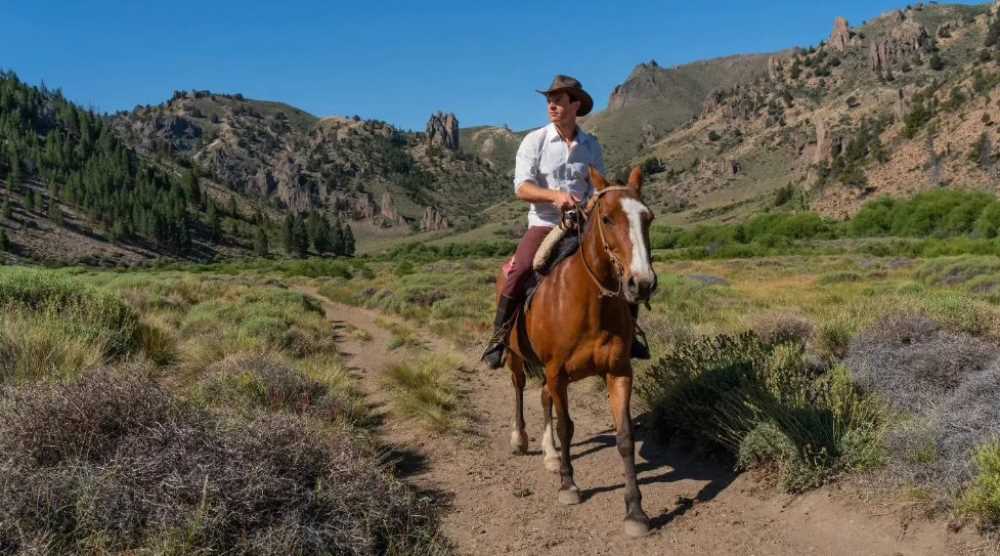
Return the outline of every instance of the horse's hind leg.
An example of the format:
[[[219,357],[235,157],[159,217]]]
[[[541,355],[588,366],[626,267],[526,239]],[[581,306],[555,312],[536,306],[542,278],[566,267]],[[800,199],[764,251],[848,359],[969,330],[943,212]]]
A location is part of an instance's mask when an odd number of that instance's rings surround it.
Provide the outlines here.
[[[526,432],[526,426],[524,416],[524,407],[523,402],[526,379],[524,371],[524,363],[522,359],[513,353],[509,353],[509,366],[511,370],[512,380],[515,395],[514,414],[512,421],[512,428],[510,438],[510,445],[513,453],[518,454],[525,454],[528,446],[528,438]]]
[[[637,537],[645,535],[649,529],[649,520],[641,505],[642,497],[637,485],[634,456],[634,442],[630,409],[630,401],[632,382],[631,373],[627,375],[608,375],[607,380],[608,392],[612,415],[616,428],[617,447],[624,464],[626,514],[624,526],[626,536]]]
[[[560,470],[561,484],[558,498],[559,502],[565,505],[579,504],[581,500],[580,492],[574,482],[572,465],[570,459],[570,448],[572,440],[574,426],[568,411],[568,377],[556,372],[547,372],[547,387],[556,410],[560,449]]]
[[[555,445],[554,438],[552,411],[553,402],[545,384],[541,389],[541,402],[544,421],[544,431],[542,437],[541,446],[544,456],[544,465],[547,470],[554,473],[559,472],[561,466],[559,453]]]

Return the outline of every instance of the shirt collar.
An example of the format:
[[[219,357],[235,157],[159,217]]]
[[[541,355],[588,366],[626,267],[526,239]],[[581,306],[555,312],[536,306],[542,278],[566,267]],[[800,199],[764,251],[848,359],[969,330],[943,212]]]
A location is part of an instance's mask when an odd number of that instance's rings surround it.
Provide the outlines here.
[[[550,122],[547,126],[547,141],[552,142],[561,141],[561,137],[554,123]],[[577,130],[576,141],[578,145],[589,141],[590,136],[577,124]]]

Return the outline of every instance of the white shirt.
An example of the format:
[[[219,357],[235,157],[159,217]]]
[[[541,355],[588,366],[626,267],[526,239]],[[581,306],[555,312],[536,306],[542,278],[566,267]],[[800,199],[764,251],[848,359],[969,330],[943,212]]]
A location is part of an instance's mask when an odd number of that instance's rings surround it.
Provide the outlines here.
[[[550,124],[530,133],[522,140],[517,153],[514,175],[515,193],[526,180],[543,188],[572,193],[583,201],[589,198],[593,190],[589,177],[588,166],[592,166],[603,175],[605,171],[601,148],[596,138],[578,128],[575,138],[569,146],[563,141],[554,124]],[[554,204],[547,203],[531,203],[528,218],[528,226],[557,226],[561,217],[561,212]]]

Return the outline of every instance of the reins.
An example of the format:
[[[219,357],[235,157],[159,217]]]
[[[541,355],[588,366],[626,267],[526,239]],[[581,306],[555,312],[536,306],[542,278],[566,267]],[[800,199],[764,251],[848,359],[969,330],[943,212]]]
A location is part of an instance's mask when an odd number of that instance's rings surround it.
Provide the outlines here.
[[[624,297],[625,280],[624,275],[624,266],[619,259],[611,250],[608,244],[601,219],[597,219],[598,234],[605,253],[612,263],[617,280],[617,290],[612,290],[603,285],[596,275],[586,258],[583,240],[583,226],[590,217],[590,213],[597,209],[604,194],[614,191],[630,190],[630,186],[609,186],[596,192],[590,206],[586,209],[578,209],[583,221],[577,223],[577,232],[579,244],[579,254],[589,277],[599,289],[601,297]]]

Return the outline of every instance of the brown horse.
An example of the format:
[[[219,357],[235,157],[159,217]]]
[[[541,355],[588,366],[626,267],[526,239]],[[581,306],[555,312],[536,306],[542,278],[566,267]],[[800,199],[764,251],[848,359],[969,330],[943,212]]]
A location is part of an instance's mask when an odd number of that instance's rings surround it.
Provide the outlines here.
[[[580,492],[574,482],[570,454],[573,431],[567,397],[568,383],[596,375],[605,377],[616,432],[617,447],[624,463],[626,516],[625,533],[629,536],[640,536],[648,533],[649,521],[641,506],[641,497],[636,480],[630,403],[633,375],[630,359],[630,349],[635,331],[629,304],[647,301],[655,288],[656,278],[650,262],[649,227],[654,215],[640,200],[642,176],[638,168],[633,169],[626,185],[609,186],[603,177],[591,167],[590,174],[595,193],[585,209],[580,249],[551,271],[539,285],[529,309],[521,313],[508,339],[510,354],[508,361],[515,392],[515,410],[510,445],[519,454],[527,450],[523,404],[526,371],[543,370],[545,383],[541,395],[545,427],[542,442],[546,469],[560,472],[561,484],[558,499],[563,505],[581,502]],[[552,436],[552,405],[556,410],[560,451],[556,450]],[[504,276],[502,271],[497,284],[498,292],[502,289]]]

